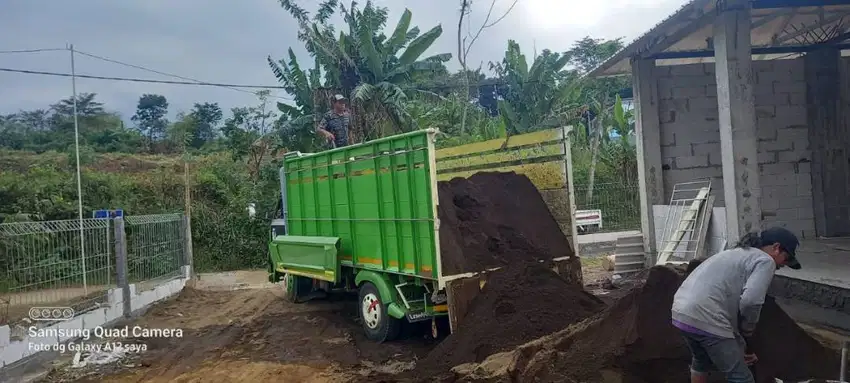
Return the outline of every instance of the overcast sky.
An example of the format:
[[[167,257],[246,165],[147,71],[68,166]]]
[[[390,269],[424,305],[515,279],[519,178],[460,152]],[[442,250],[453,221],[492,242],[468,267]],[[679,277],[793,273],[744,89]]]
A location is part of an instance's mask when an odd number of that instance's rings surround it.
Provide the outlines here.
[[[296,38],[297,29],[291,17],[273,0],[0,0],[0,51],[45,48],[61,48],[72,42],[77,50],[160,71],[210,82],[267,85],[277,84],[265,61],[267,54],[279,59],[292,46],[304,65],[310,62],[302,45]],[[680,7],[685,0],[519,0],[513,12],[498,25],[487,30],[471,52],[469,64],[501,59],[509,38],[517,40],[529,57],[533,48],[565,51],[577,40],[588,35],[598,38],[624,37],[631,41]],[[218,102],[223,109],[257,103],[252,94],[224,88],[154,84],[78,79],[77,92],[95,92],[108,109],[119,112],[127,121],[134,112],[137,100],[142,93],[156,93],[167,96],[172,117],[178,110],[187,110],[196,102]],[[23,109],[41,108],[71,95],[71,79],[65,78],[0,72],[0,113],[11,113]],[[427,54],[455,52],[459,0],[375,0],[390,9],[390,30],[406,6],[414,13],[412,23],[424,31],[442,23],[444,33]],[[55,72],[70,72],[69,52],[44,52],[25,54],[0,54],[0,67]],[[168,77],[77,55],[76,70],[78,74],[175,80]],[[490,0],[473,0],[473,25],[482,19]],[[296,0],[311,12],[317,8],[319,0]],[[497,0],[497,8],[506,8],[513,0]],[[287,97],[284,92],[274,92],[278,97]],[[454,57],[451,64],[458,67]]]

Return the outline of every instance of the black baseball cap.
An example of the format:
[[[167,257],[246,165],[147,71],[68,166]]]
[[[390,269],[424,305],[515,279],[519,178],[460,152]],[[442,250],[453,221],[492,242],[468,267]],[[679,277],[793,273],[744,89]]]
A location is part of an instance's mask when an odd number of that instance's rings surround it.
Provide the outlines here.
[[[761,241],[763,245],[771,245],[777,243],[788,255],[786,265],[792,269],[797,270],[801,269],[801,265],[796,257],[796,250],[799,245],[799,241],[795,234],[785,228],[779,227],[773,227],[765,230],[760,233]]]

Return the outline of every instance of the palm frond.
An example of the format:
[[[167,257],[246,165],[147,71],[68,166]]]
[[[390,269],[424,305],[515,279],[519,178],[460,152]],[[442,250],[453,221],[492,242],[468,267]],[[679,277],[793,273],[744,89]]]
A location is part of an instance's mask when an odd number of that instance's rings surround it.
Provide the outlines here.
[[[326,23],[333,14],[338,4],[338,0],[326,0],[321,3],[317,12],[314,18],[314,20],[322,24]]]
[[[400,65],[411,64],[417,60],[427,49],[429,49],[434,42],[442,33],[442,27],[438,25],[410,42],[405,50],[399,59]]]
[[[365,83],[361,83],[353,90],[351,98],[356,101],[365,102],[369,101],[373,98],[375,91],[375,87],[371,84]]]
[[[377,51],[373,42],[374,30],[370,29],[368,25],[361,25],[358,31],[359,44],[361,49],[361,53],[364,57],[373,76],[374,76],[374,80],[379,81],[384,79],[383,63]]]
[[[414,40],[418,37],[420,33],[420,29],[416,26],[415,26],[409,30],[408,31],[405,37],[405,44],[406,44]]]
[[[394,55],[407,43],[406,38],[410,25],[412,14],[409,9],[405,9],[400,19],[396,25],[395,29],[390,39],[386,44],[386,53],[390,55]]]

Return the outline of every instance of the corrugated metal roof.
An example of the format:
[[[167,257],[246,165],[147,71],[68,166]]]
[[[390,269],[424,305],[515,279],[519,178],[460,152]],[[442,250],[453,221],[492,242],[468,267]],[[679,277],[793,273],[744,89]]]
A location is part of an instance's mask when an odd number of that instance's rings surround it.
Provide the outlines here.
[[[641,51],[641,47],[645,47],[654,43],[654,40],[667,35],[665,32],[670,28],[674,26],[676,22],[688,15],[695,8],[702,8],[706,5],[713,2],[713,0],[689,0],[674,13],[658,23],[645,33],[638,37],[599,66],[588,73],[587,77],[595,77],[608,75],[625,74],[623,73],[604,73],[610,68],[616,66],[624,61],[629,65],[630,58]]]
[[[716,0],[689,0],[673,14],[656,25],[589,73],[587,77],[597,77],[621,75],[631,73],[631,57],[642,55],[652,49],[667,53],[682,52],[706,51],[711,49],[708,42],[713,36],[713,18],[716,7]],[[751,34],[751,43],[754,48],[778,47],[801,47],[823,42],[827,39],[850,30],[850,5],[828,5],[790,8],[776,8],[754,9],[752,13],[753,27]],[[659,56],[659,65],[676,65],[701,62],[710,62],[714,58],[696,55],[691,58],[670,58],[675,55],[665,58]],[[760,60],[780,58],[788,55],[780,55],[760,54],[755,59]],[[659,44],[666,49],[659,49]]]

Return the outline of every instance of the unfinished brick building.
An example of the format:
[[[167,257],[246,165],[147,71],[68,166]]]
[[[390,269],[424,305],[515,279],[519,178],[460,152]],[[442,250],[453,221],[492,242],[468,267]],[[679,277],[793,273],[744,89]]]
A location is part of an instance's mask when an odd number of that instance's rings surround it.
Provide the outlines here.
[[[633,77],[643,233],[655,233],[651,206],[668,204],[673,184],[704,178],[712,178],[717,206],[726,206],[726,236],[732,244],[744,232],[781,224],[799,235],[803,242],[799,253],[805,269],[786,276],[843,289],[850,288],[850,105],[850,59],[845,50],[850,49],[850,0],[693,0],[590,73],[595,77],[629,74]],[[850,313],[850,294],[834,293],[827,304]],[[644,235],[649,264],[657,250],[654,236]]]

